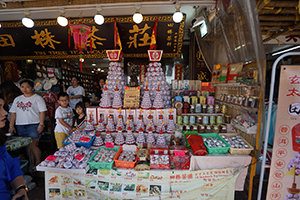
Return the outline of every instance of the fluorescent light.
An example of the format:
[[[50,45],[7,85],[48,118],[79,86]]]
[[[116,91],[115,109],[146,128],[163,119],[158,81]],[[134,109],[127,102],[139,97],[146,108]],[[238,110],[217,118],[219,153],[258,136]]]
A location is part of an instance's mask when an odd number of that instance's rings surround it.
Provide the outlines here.
[[[272,54],[272,56],[274,56],[287,52],[300,48],[300,45],[293,47],[288,49],[277,52]]]

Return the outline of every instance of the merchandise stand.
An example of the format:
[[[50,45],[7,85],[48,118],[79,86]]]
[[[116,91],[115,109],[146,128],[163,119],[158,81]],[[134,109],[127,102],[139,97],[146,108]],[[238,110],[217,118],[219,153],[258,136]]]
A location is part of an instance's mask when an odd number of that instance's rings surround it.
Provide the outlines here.
[[[291,53],[286,53],[277,58],[273,64],[272,68],[271,81],[270,85],[269,102],[268,109],[269,111],[272,110],[273,101],[274,93],[274,89],[276,72],[276,68],[279,62],[280,61],[284,58],[288,56],[299,56],[300,54],[300,52],[289,52]],[[264,145],[263,158],[261,167],[261,171],[259,184],[259,188],[257,198],[259,200],[261,199],[263,183],[264,176],[265,170],[266,168],[270,168],[270,165],[266,165],[266,159],[268,144],[269,143],[265,142]],[[265,141],[267,141],[268,141],[269,137],[270,124],[271,120],[271,112],[268,112],[267,122],[266,126],[265,137]]]

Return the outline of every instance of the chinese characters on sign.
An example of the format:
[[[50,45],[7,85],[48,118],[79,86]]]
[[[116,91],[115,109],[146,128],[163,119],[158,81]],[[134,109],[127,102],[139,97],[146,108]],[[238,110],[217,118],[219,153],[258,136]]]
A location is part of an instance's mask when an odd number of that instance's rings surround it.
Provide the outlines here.
[[[300,193],[300,180],[298,176],[300,172],[297,167],[300,165],[300,161],[298,161],[300,150],[300,108],[300,66],[281,66],[280,83],[279,88],[277,116],[272,159],[269,180],[267,198],[269,200],[279,200],[288,197],[295,198],[292,191],[298,190]]]
[[[123,107],[126,108],[137,108],[139,107],[140,95],[140,87],[125,87],[124,102]]]
[[[175,64],[175,80],[181,80],[182,78],[182,72],[183,68],[182,70],[183,66],[182,64]]]
[[[43,30],[42,30],[39,34],[37,30],[34,30],[35,35],[30,37],[33,39],[35,39],[35,45],[41,45],[44,49],[45,47],[46,46],[47,46],[53,49],[55,49],[55,47],[53,43],[59,44],[62,43],[53,39],[55,36],[50,34],[52,33],[47,31],[49,30],[46,28]]]
[[[144,81],[145,80],[146,70],[147,64],[143,63],[140,63],[139,66],[139,76],[140,86]]]

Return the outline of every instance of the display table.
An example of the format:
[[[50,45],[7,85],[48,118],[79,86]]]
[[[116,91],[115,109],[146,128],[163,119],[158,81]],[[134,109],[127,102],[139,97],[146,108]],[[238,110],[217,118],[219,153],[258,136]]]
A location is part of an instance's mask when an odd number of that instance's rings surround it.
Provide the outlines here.
[[[246,155],[241,155],[221,154],[210,154],[206,156],[192,156],[191,159],[190,166],[190,170],[194,171],[197,170],[216,169],[229,168],[227,167],[236,168],[243,168],[242,170],[237,178],[235,188],[236,191],[243,191],[244,189],[244,184],[248,169],[249,164],[250,165],[252,156]]]
[[[108,197],[120,199],[158,199],[159,195],[163,199],[220,199],[225,200],[234,199],[234,190],[243,190],[245,178],[247,173],[247,167],[251,161],[251,156],[235,156],[228,154],[223,155],[191,156],[191,170],[162,170],[138,171],[127,169],[97,170],[89,170],[86,174],[86,170],[50,168],[44,167],[38,167],[37,171],[45,171],[45,199],[104,199]]]

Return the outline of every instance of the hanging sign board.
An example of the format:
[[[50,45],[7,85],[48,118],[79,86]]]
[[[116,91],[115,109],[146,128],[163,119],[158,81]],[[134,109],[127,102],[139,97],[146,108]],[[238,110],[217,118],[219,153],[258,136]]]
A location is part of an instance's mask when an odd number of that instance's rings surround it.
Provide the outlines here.
[[[300,163],[300,94],[300,66],[282,66],[281,68],[280,83],[279,88],[277,116],[275,133],[270,175],[269,176],[267,199],[270,200],[278,200],[285,199],[285,197],[290,197],[287,199],[296,199],[299,197],[300,189],[300,171],[299,167]]]
[[[139,107],[140,97],[140,87],[125,87],[124,102],[123,107],[126,108],[137,108]]]

